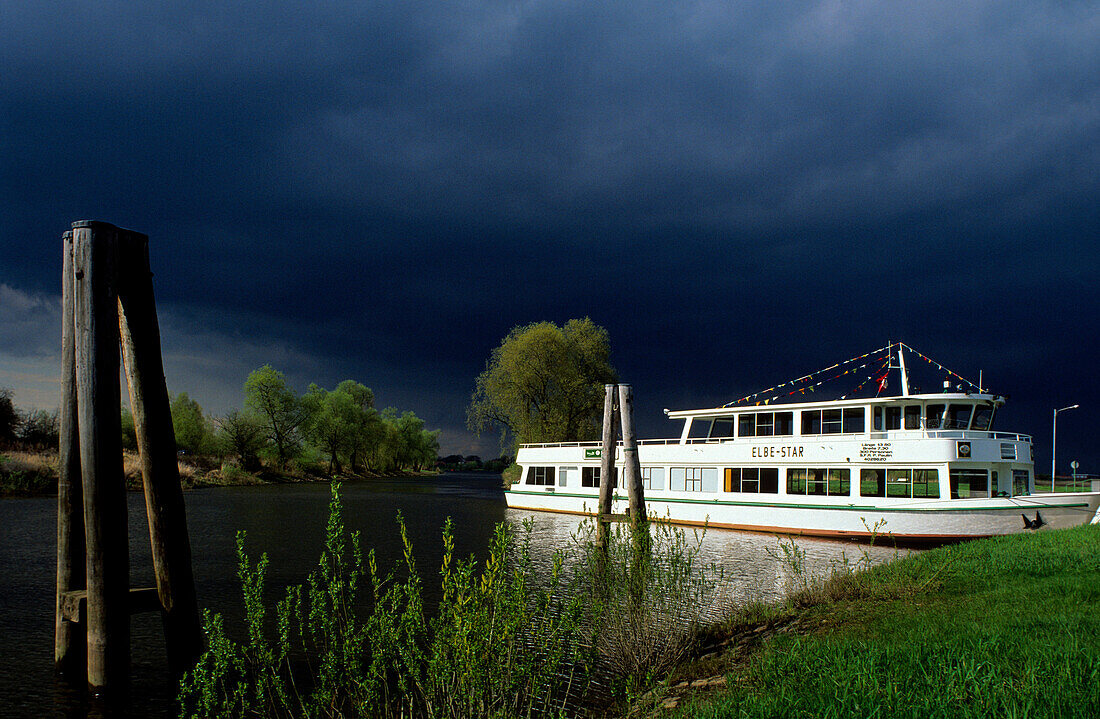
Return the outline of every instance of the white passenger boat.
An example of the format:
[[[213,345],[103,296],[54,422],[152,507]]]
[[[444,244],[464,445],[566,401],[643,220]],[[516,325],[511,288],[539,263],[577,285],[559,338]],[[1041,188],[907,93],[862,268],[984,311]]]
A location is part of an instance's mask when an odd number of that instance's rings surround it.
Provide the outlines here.
[[[676,523],[777,533],[852,538],[887,536],[906,541],[946,541],[1084,524],[1097,516],[1100,492],[1053,493],[1036,491],[1031,437],[1019,433],[993,431],[996,415],[1006,398],[990,393],[903,344],[895,343],[720,407],[666,412],[670,419],[684,421],[679,438],[637,442],[647,513]],[[580,514],[595,514],[601,477],[601,448],[597,441],[521,445],[516,460],[523,470],[519,481],[506,491],[508,507]],[[905,353],[925,361],[949,376],[941,393],[910,393]],[[850,394],[878,390],[873,397],[797,402],[830,380],[848,375],[863,382]],[[626,511],[626,491],[615,488],[613,513]],[[881,396],[891,376],[900,378],[900,392],[894,396]],[[616,478],[622,469],[622,443],[616,450]]]

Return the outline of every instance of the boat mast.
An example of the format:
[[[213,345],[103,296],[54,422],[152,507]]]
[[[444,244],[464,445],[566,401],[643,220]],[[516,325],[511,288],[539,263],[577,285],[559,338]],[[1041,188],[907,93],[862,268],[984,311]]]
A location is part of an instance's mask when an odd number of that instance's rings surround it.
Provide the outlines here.
[[[904,343],[898,342],[898,355],[901,383],[901,396],[905,397],[909,397],[909,389],[907,372],[903,352]]]

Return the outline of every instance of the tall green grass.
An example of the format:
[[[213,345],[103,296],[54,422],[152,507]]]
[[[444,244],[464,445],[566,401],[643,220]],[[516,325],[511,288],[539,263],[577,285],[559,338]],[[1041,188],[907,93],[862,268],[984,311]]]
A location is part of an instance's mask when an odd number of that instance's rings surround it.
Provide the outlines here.
[[[843,592],[822,584],[816,601],[802,610],[799,621],[812,632],[778,636],[743,669],[730,676],[728,693],[721,698],[692,706],[682,717],[1097,717],[1100,707],[1100,526],[1085,527],[980,541],[931,551],[836,580]]]
[[[182,717],[523,717],[560,715],[569,696],[587,681],[580,601],[561,592],[561,558],[555,560],[552,576],[533,588],[528,531],[518,537],[508,525],[498,525],[485,563],[455,557],[451,523],[443,529],[442,600],[434,618],[425,614],[422,582],[405,526],[399,516],[398,529],[404,549],[404,567],[382,573],[372,550],[364,554],[356,534],[347,534],[342,522],[338,485],[334,485],[325,542],[318,565],[306,583],[290,587],[275,607],[273,622],[263,601],[267,556],[254,563],[247,556],[242,533],[238,538],[239,569],[248,635],[241,643],[228,638],[221,615],[205,614],[208,650],[183,680],[179,698]]]
[[[268,558],[249,559],[243,534],[238,536],[239,575],[248,638],[232,640],[220,615],[205,613],[208,650],[180,684],[180,716],[189,719],[220,717],[557,717],[573,715],[584,705],[628,696],[683,656],[692,641],[699,600],[714,584],[697,564],[698,542],[689,541],[683,531],[660,522],[645,531],[646,542],[619,527],[604,551],[595,546],[595,522],[584,522],[570,551],[557,551],[547,571],[536,573],[531,557],[532,523],[517,529],[504,522],[496,527],[485,561],[456,557],[451,522],[444,525],[439,608],[431,615],[425,610],[424,585],[404,523],[398,515],[398,528],[405,555],[401,566],[382,571],[372,550],[364,553],[357,534],[349,534],[342,523],[339,484],[334,484],[325,541],[318,564],[305,583],[291,586],[272,610],[263,603]]]

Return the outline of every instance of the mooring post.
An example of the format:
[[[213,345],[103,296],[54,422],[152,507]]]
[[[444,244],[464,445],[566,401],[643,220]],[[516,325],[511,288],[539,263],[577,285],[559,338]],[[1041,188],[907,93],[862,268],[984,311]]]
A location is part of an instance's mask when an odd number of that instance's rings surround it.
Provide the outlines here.
[[[86,550],[87,607],[86,612],[87,659],[87,683],[94,694],[101,695],[125,688],[129,665],[129,619],[128,596],[129,568],[126,501],[122,462],[120,415],[118,300],[118,230],[110,224],[84,221],[73,224],[75,346],[78,423]]]
[[[621,419],[624,463],[623,479],[628,495],[631,523],[635,528],[646,522],[646,512],[644,495],[634,422],[632,386],[628,384],[619,384],[618,389],[619,411]]]
[[[158,323],[150,268],[147,235],[123,230],[120,237],[121,260],[120,267],[119,324],[126,375],[141,463],[154,571],[163,617],[169,665],[176,674],[190,669],[203,650],[202,628],[196,599],[184,502],[178,471],[176,445],[164,375]]]
[[[59,465],[57,543],[57,579],[55,617],[55,671],[70,678],[84,677],[86,656],[85,627],[66,620],[62,611],[62,597],[65,592],[85,589],[85,547],[79,437],[77,413],[73,250],[73,234],[70,230],[63,235],[61,397],[59,412]]]
[[[615,462],[615,446],[617,418],[617,409],[615,400],[616,384],[606,384],[602,434],[600,488],[597,515],[597,546],[606,550],[609,530],[609,516],[612,510],[612,503]]]

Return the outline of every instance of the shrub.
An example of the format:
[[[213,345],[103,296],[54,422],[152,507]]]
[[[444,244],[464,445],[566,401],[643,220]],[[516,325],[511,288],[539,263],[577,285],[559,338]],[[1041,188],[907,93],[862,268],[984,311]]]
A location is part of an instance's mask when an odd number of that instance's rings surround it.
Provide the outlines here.
[[[561,715],[563,702],[586,683],[585,642],[581,641],[580,601],[561,591],[562,556],[555,558],[552,574],[541,588],[534,585],[529,550],[530,524],[521,541],[507,524],[498,525],[485,562],[455,559],[452,524],[448,521],[443,530],[442,599],[437,615],[430,620],[425,614],[421,580],[402,518],[397,519],[404,550],[403,580],[393,571],[380,573],[373,550],[363,555],[357,534],[347,534],[342,523],[338,484],[334,483],[326,539],[318,564],[305,583],[290,587],[275,608],[274,636],[270,635],[263,599],[267,556],[253,564],[246,554],[243,533],[238,535],[239,574],[249,638],[241,644],[227,637],[220,615],[204,614],[209,649],[183,678],[180,691],[181,717],[297,716],[525,717]]]

